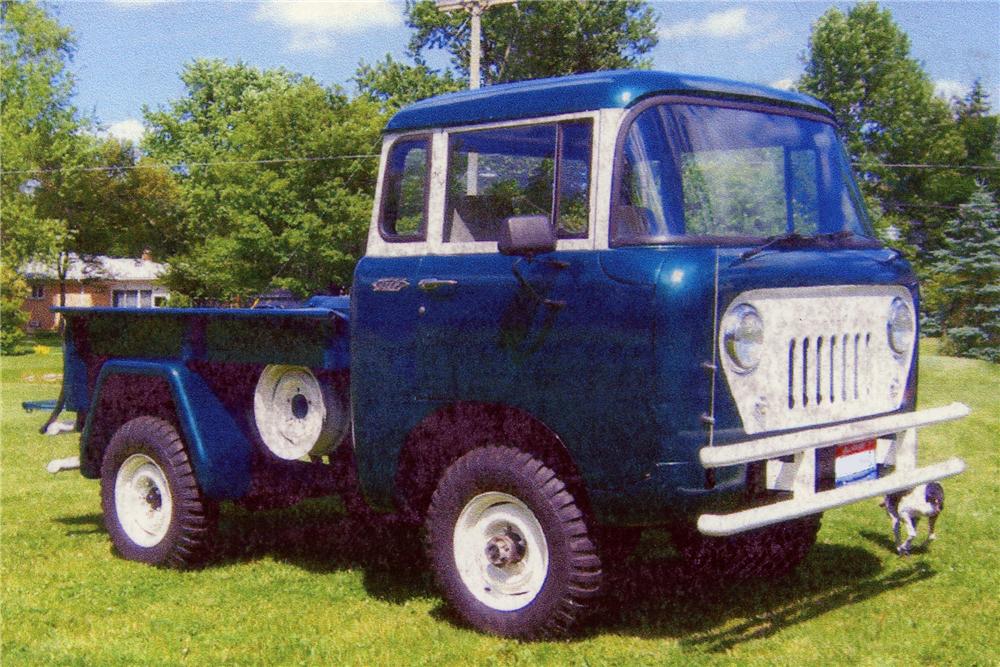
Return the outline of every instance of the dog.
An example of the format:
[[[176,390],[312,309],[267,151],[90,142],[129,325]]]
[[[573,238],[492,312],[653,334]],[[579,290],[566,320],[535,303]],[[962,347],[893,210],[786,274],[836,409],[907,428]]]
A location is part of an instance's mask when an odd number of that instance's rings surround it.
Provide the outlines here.
[[[935,526],[937,519],[944,508],[944,494],[943,487],[937,481],[920,485],[909,491],[903,491],[886,495],[880,506],[885,508],[891,520],[897,553],[902,556],[909,556],[912,543],[917,534],[916,527],[921,516],[927,516],[929,527],[927,543],[936,539]],[[908,536],[904,542],[900,543],[900,522],[905,523]]]

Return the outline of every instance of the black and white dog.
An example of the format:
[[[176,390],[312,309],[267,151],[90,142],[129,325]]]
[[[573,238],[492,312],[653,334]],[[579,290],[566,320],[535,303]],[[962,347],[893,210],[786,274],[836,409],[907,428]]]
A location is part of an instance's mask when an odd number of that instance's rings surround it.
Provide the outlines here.
[[[903,491],[886,495],[880,506],[885,508],[891,519],[897,552],[901,555],[909,555],[912,543],[916,536],[916,525],[921,516],[928,517],[929,529],[928,542],[936,539],[935,524],[938,517],[944,508],[944,495],[943,488],[937,481],[920,485],[909,491]],[[900,544],[900,521],[906,524],[908,538]]]

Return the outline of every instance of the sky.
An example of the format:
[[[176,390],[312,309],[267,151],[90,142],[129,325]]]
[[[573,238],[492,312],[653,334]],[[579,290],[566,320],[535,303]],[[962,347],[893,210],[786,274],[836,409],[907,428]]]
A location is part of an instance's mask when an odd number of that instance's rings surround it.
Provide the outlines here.
[[[339,84],[353,91],[352,77],[360,61],[375,63],[388,53],[403,61],[410,32],[405,24],[402,0],[334,0],[327,2],[251,2],[136,0],[78,0],[46,3],[61,23],[74,30],[78,48],[71,66],[77,82],[75,105],[114,135],[135,139],[142,134],[142,106],[156,109],[184,95],[179,75],[184,65],[197,58],[220,58],[230,62],[242,61],[261,68],[281,67],[310,76],[327,85]],[[812,23],[833,5],[847,12],[853,3],[807,2],[648,2],[658,14],[659,45],[651,52],[654,69],[715,76],[787,88],[799,77]],[[911,55],[921,62],[941,96],[964,95],[976,77],[981,79],[996,110],[1000,108],[1000,1],[913,1],[881,3],[911,40]],[[428,63],[438,68],[447,65],[447,56],[433,51]]]

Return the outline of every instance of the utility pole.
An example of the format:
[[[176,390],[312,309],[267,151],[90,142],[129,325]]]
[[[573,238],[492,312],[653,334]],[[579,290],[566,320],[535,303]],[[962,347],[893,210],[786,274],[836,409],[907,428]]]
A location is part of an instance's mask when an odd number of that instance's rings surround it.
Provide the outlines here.
[[[448,12],[458,10],[468,11],[470,15],[470,47],[469,70],[469,90],[475,90],[481,88],[481,19],[484,11],[494,5],[515,3],[517,0],[436,0],[436,5],[439,11]],[[479,178],[479,154],[470,151],[467,155],[466,184],[466,194],[472,196],[479,194],[478,182]]]
[[[491,6],[503,4],[513,4],[517,0],[436,0],[436,5],[439,11],[448,12],[458,10],[468,11],[470,15],[470,33],[469,88],[474,90],[481,87],[481,20],[483,12]]]

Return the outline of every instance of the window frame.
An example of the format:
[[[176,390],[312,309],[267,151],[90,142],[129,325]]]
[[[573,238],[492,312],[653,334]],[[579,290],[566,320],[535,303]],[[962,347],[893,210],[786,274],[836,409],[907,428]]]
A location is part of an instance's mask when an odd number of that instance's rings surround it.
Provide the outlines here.
[[[445,176],[444,208],[441,223],[441,249],[448,249],[460,246],[464,249],[481,246],[487,246],[495,250],[498,241],[449,241],[444,238],[445,219],[448,215],[450,199],[447,182],[451,175],[452,159],[451,141],[453,137],[476,132],[533,127],[553,126],[555,130],[555,145],[553,150],[552,183],[552,196],[549,205],[549,224],[556,236],[556,243],[563,241],[591,241],[594,225],[594,193],[596,186],[594,165],[596,158],[597,132],[598,124],[595,114],[575,114],[567,116],[558,116],[547,118],[535,118],[511,122],[449,128],[444,132]],[[573,123],[586,124],[590,131],[590,148],[587,164],[587,228],[583,234],[561,235],[558,225],[563,173],[563,151],[565,126]]]
[[[376,226],[380,238],[387,243],[408,243],[423,242],[427,240],[430,214],[429,208],[433,146],[433,133],[426,132],[415,134],[401,135],[393,139],[384,152],[385,158],[382,168],[382,190],[380,198]],[[419,232],[415,234],[402,235],[388,232],[385,227],[386,206],[390,191],[388,178],[389,174],[390,157],[397,146],[401,143],[423,141],[425,145],[425,166],[423,188],[423,217]]]
[[[608,248],[640,246],[667,243],[679,245],[736,247],[761,243],[766,238],[757,236],[680,235],[646,237],[631,241],[616,240],[614,213],[621,204],[621,188],[625,170],[625,146],[629,131],[637,117],[651,107],[666,105],[700,105],[787,116],[823,123],[831,127],[839,137],[839,129],[834,119],[819,112],[762,101],[723,99],[690,95],[659,95],[643,100],[630,109],[621,119],[615,140],[607,236]],[[870,218],[856,191],[857,186],[853,174],[847,185],[851,198],[859,209],[860,217],[870,227]],[[866,247],[880,247],[878,239],[865,237],[857,242]]]

